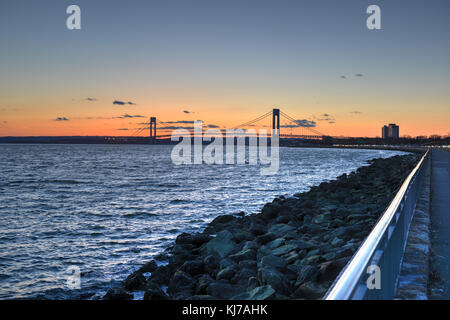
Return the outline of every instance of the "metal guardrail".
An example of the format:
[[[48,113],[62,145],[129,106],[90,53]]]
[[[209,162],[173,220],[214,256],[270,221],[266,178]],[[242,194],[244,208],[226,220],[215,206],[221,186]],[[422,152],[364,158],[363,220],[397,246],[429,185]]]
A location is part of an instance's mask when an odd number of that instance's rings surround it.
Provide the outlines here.
[[[390,204],[369,235],[337,278],[323,299],[330,300],[387,300],[395,297],[403,254],[405,249],[410,225],[426,167],[426,163],[429,159],[430,150],[427,151],[406,179]],[[368,289],[367,280],[373,271],[372,266],[380,267],[380,288]]]

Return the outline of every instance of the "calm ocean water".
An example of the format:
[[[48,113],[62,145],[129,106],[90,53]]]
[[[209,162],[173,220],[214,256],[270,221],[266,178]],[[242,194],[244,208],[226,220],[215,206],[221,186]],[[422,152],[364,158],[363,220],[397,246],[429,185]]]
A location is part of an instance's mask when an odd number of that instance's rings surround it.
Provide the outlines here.
[[[289,196],[364,165],[371,158],[388,157],[403,153],[392,151],[280,148],[280,173],[274,176],[260,176],[258,166],[240,165],[204,165],[174,166],[170,158],[171,146],[132,145],[0,145],[0,299],[34,298],[59,299],[98,298],[110,287],[167,247],[179,233],[199,231],[217,215],[242,211],[255,214],[267,202],[280,195]],[[66,284],[66,269],[72,265],[80,267],[82,273],[81,290],[70,290]]]

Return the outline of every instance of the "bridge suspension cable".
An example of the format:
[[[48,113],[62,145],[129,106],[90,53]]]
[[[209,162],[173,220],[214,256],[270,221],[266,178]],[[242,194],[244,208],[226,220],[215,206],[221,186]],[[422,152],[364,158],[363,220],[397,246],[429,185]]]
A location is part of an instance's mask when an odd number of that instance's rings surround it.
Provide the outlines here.
[[[250,121],[244,123],[232,129],[236,129],[248,126],[260,121],[272,114],[273,111],[272,110],[268,112],[267,113],[260,116]]]
[[[150,124],[150,121],[144,123],[143,122],[142,127],[135,129],[135,131],[131,134],[129,135],[133,137],[134,137],[140,134],[142,131],[147,129]]]
[[[300,126],[310,131],[319,136],[325,136],[324,134],[310,127]],[[289,120],[297,124],[299,124],[298,121],[288,115],[282,111],[280,111],[281,115],[288,119]]]

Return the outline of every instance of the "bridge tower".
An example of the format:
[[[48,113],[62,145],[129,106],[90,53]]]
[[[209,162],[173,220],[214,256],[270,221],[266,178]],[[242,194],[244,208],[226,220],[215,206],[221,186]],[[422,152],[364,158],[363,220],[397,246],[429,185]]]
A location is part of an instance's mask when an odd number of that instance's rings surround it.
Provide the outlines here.
[[[156,117],[151,117],[150,120],[150,124],[149,128],[150,132],[150,142],[154,144],[156,141]]]
[[[272,129],[274,130],[278,130],[276,131],[279,135],[280,131],[280,109],[273,109],[272,116]]]

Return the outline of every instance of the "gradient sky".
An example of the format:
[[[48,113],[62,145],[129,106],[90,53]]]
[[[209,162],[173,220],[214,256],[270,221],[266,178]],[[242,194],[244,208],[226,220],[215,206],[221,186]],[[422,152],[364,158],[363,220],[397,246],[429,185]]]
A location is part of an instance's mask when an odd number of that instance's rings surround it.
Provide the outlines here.
[[[316,129],[328,135],[380,136],[382,125],[394,122],[400,125],[400,135],[450,134],[450,0],[404,0],[386,1],[374,0],[306,1],[264,0],[102,1],[98,0],[40,1],[1,0],[0,5],[0,136],[57,135],[129,135],[152,115],[163,121],[183,121],[202,120],[207,124],[223,127],[233,127],[264,114],[276,105],[292,117],[316,122]],[[366,28],[366,8],[371,4],[378,4],[382,11],[382,30],[372,31]],[[66,29],[66,7],[74,3],[81,7],[82,29],[73,31]],[[134,104],[112,104],[117,100]]]

